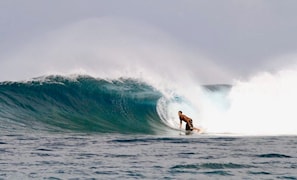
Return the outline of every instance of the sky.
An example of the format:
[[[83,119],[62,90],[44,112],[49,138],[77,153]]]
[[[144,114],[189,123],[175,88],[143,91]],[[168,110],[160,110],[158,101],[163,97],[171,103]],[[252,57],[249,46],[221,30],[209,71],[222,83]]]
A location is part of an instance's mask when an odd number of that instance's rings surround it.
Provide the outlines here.
[[[47,0],[0,0],[0,81],[11,80],[19,80],[41,75],[46,69],[62,71],[68,66],[87,68],[88,64],[90,69],[99,71],[99,64],[120,67],[126,63],[152,67],[158,71],[172,67],[173,72],[180,71],[179,67],[183,65],[182,71],[189,71],[195,76],[200,77],[201,81],[207,83],[229,83],[235,78],[246,78],[255,73],[265,71],[272,72],[296,64],[297,52],[297,0],[250,0],[246,1],[230,0],[154,0],[150,1],[144,0]],[[127,68],[133,71],[137,66]]]

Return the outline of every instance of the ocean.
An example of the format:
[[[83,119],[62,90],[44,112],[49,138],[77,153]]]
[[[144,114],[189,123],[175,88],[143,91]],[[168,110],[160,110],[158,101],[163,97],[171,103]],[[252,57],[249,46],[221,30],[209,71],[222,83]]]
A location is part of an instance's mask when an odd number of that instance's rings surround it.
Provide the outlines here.
[[[286,123],[290,118],[277,121],[269,119],[260,113],[258,119],[246,119],[253,117],[238,110],[234,107],[245,107],[246,98],[240,104],[232,99],[240,92],[246,97],[243,89],[229,85],[209,85],[201,86],[197,91],[200,103],[195,103],[197,99],[189,99],[189,94],[181,94],[171,89],[163,91],[148,83],[137,79],[122,78],[116,79],[103,79],[86,76],[58,76],[54,75],[36,78],[28,81],[14,81],[0,82],[0,179],[297,179],[297,144],[295,127],[291,124]],[[178,110],[182,110],[194,120],[194,126],[202,128],[204,133],[187,135],[184,131],[179,129]],[[255,104],[245,111],[253,111]],[[264,104],[259,97],[259,105]],[[258,120],[263,122],[255,124]]]

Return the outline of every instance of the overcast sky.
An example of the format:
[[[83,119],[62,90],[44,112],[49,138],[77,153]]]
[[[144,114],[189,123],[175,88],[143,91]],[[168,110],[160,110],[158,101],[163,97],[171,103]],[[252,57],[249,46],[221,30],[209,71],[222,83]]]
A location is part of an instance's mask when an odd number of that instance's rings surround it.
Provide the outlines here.
[[[167,42],[174,42],[173,52],[176,46],[194,53],[198,53],[219,67],[226,69],[236,76],[248,76],[254,72],[275,70],[279,66],[287,66],[295,61],[294,56],[297,52],[297,0],[249,0],[243,1],[233,0],[116,0],[25,0],[0,0],[0,70],[0,81],[22,77],[19,68],[33,57],[15,60],[15,55],[24,53],[29,43],[32,48],[40,45],[36,41],[42,41],[42,37],[51,33],[64,32],[66,26],[69,33],[73,24],[86,21],[90,19],[111,18],[113,23],[120,23],[133,22],[134,26],[144,26],[152,31],[159,31],[150,34],[160,35]],[[189,63],[189,65],[204,66],[195,62],[200,56],[196,58],[184,59],[184,63]],[[111,25],[120,31],[129,29]],[[212,75],[211,81],[215,82],[215,75]],[[226,76],[226,82],[232,77]],[[84,26],[91,26],[87,22]],[[140,33],[139,37],[147,33]],[[290,56],[294,58],[281,58]],[[121,37],[126,35],[121,32]],[[129,38],[134,37],[130,33]],[[167,46],[166,52],[170,51]],[[144,31],[141,27],[139,31]]]

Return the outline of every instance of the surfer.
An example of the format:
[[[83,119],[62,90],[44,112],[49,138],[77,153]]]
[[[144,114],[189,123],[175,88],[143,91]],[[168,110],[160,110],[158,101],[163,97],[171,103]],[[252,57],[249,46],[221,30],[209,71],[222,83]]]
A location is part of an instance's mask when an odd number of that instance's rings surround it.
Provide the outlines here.
[[[194,127],[193,124],[192,119],[183,114],[182,115],[182,111],[178,111],[178,113],[180,121],[180,130],[182,126],[182,121],[186,122],[186,125],[185,130],[187,131],[191,131],[195,130],[199,132],[201,130],[199,129]]]

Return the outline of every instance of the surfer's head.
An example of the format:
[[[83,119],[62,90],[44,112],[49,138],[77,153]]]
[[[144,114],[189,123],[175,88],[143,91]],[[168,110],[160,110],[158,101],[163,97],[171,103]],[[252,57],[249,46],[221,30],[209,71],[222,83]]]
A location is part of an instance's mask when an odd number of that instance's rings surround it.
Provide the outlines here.
[[[182,111],[178,111],[178,114],[181,115],[182,113]]]

